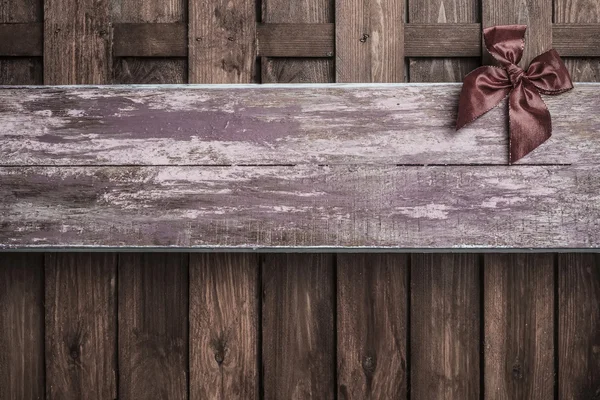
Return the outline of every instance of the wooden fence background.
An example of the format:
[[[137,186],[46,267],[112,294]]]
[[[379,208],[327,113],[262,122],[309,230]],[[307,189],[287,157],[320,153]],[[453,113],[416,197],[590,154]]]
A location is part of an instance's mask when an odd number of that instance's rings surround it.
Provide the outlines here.
[[[600,399],[600,254],[374,254],[0,253],[0,399],[329,399]],[[50,0],[3,0],[0,4],[0,84],[217,83],[457,81],[488,57],[481,53],[481,27],[505,23],[529,24],[524,63],[554,45],[564,57],[575,81],[600,80],[600,46],[600,0],[424,0],[263,0],[260,5],[251,0]]]

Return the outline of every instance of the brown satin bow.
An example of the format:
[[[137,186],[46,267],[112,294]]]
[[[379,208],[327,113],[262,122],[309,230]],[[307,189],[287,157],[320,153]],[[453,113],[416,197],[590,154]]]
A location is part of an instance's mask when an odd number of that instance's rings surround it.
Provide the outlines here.
[[[556,51],[552,49],[534,58],[526,72],[517,65],[522,58],[526,25],[508,25],[487,28],[483,30],[485,44],[488,51],[503,67],[483,66],[476,69],[465,77],[460,96],[457,122],[456,126],[457,130],[495,107],[500,101],[509,96],[509,144],[510,154],[509,163],[516,162],[547,140],[551,135],[551,119],[550,114],[539,93],[555,95],[573,88],[570,76],[564,64]]]

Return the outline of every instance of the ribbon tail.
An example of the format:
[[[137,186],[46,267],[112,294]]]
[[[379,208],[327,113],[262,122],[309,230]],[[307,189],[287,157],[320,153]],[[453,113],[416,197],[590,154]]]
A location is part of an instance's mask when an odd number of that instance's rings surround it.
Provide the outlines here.
[[[510,164],[514,163],[524,157],[550,138],[552,129],[550,114],[536,87],[532,83],[524,78],[513,90],[509,98],[510,144]]]
[[[458,113],[456,124],[457,130],[476,119],[499,104],[510,92],[511,86],[507,73],[504,69],[488,66],[484,66],[476,69],[470,73],[465,77],[460,95]]]

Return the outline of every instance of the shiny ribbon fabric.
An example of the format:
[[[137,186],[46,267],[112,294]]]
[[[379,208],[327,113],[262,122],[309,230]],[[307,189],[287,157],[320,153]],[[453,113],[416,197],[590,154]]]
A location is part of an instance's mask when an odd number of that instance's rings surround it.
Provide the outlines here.
[[[525,156],[548,139],[551,135],[551,116],[540,94],[555,95],[571,89],[573,85],[567,69],[556,51],[552,49],[536,57],[525,71],[517,65],[522,58],[526,25],[508,25],[486,28],[483,33],[487,50],[500,63],[501,67],[491,66],[483,66],[476,69],[465,77],[459,101],[458,116],[456,126],[457,130],[492,109],[509,95],[509,163],[513,163]]]

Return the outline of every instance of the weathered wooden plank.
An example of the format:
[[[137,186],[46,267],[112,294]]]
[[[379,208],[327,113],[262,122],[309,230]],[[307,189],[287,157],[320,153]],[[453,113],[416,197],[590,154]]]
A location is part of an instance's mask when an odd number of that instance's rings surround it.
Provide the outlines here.
[[[106,168],[78,167],[0,168],[0,243],[3,248],[58,246],[176,246],[204,247],[355,246],[405,248],[458,248],[473,247],[516,248],[599,248],[600,180],[596,167],[540,166],[504,167],[482,166],[426,167],[325,166],[289,167],[134,167]]]
[[[114,25],[114,34],[113,55],[116,57],[131,56],[138,57],[187,57],[187,24],[183,23],[120,23]]]
[[[257,28],[258,52],[258,57],[333,57],[334,53],[334,36],[335,28],[333,23],[280,24],[270,23],[272,24],[259,24]]]
[[[506,104],[502,104],[460,131],[454,131],[459,84],[435,85],[337,85],[323,86],[285,85],[174,87],[33,88],[1,89],[0,110],[0,165],[164,165],[297,164],[301,163],[342,164],[506,164],[508,151]],[[553,118],[553,137],[524,159],[522,163],[535,164],[567,163],[597,164],[600,158],[598,84],[579,84],[575,89],[561,95],[544,97]]]
[[[43,23],[0,23],[0,36],[3,40],[0,40],[0,55],[5,56],[42,56],[43,42]]]
[[[406,57],[480,57],[481,53],[481,24],[477,23],[427,23],[421,24],[412,22],[404,26],[404,51]]]
[[[43,399],[45,395],[44,368],[44,313],[43,254],[39,253],[30,254],[0,253],[0,327],[0,394],[0,398],[4,400],[26,400]]]
[[[411,397],[417,399],[456,399],[473,400],[480,399],[480,287],[479,257],[475,254],[413,254],[411,262],[411,351]]]
[[[600,57],[600,41],[596,38],[600,38],[600,23],[588,24],[553,24],[552,30],[553,36],[553,47],[564,57]],[[572,77],[576,80],[581,80],[576,72],[571,71]],[[597,81],[598,79],[593,80],[588,77],[587,81]],[[571,60],[567,60],[567,66],[569,66]],[[596,22],[600,22],[600,14]]]
[[[554,20],[558,23],[578,24],[594,24],[595,30],[591,32],[584,33],[575,31],[572,37],[572,46],[578,46],[585,43],[595,43],[596,50],[599,45],[598,35],[598,27],[600,23],[600,3],[596,0],[554,0]],[[566,59],[565,63],[574,81],[594,81],[596,82],[600,80],[600,59],[596,58],[589,58],[595,55],[598,56],[598,51],[592,52],[588,49],[582,49],[581,54],[573,55],[581,57],[583,59]],[[588,29],[589,25],[583,25],[583,29]],[[563,42],[559,39],[558,44]]]
[[[263,259],[262,280],[263,299],[262,310],[262,348],[264,399],[333,399],[335,394],[334,297],[334,265],[332,256],[325,254],[288,254],[268,254]]]
[[[542,400],[553,399],[554,392],[554,254],[491,254],[483,256],[485,261],[484,292],[484,317],[485,399],[521,399]]]
[[[253,400],[259,398],[258,336],[260,308],[258,256],[254,254],[236,254],[228,253],[206,254],[192,253],[190,261],[190,336],[195,339],[190,341],[190,399],[244,399]]]
[[[243,0],[233,3],[228,0],[189,0],[189,29],[188,34],[189,62],[189,83],[247,83],[253,81],[256,53],[256,7],[253,0]]]
[[[482,0],[482,26],[485,28],[496,25],[517,24],[527,25],[527,30],[525,36],[525,45],[522,59],[519,65],[526,68],[534,57],[552,48],[552,15],[553,11],[552,0],[529,0],[526,2],[519,0]],[[484,53],[484,63],[489,64],[493,62],[493,59],[486,50]]]
[[[188,399],[188,393],[188,255],[184,253],[124,253],[119,255],[118,282],[118,319],[119,399]]]
[[[95,400],[117,399],[116,344],[116,306],[115,301],[117,256],[113,254],[101,253],[51,253],[46,256],[45,280],[46,284],[45,302],[46,312],[45,349],[46,357],[46,399],[79,400],[83,398]]]
[[[406,340],[407,332],[407,288],[407,256],[399,254],[338,254],[337,259],[338,272],[337,295],[337,352],[338,398],[343,400],[350,399],[395,399],[406,398],[408,375]]]
[[[187,83],[187,76],[188,64],[186,58],[188,54],[187,41],[187,0],[146,0],[142,2],[134,0],[114,0],[113,5],[113,19],[115,23],[113,54],[117,57],[128,56],[115,59],[114,76],[114,82],[119,83],[152,84],[164,84]],[[130,56],[151,57],[181,56],[182,58],[171,59],[141,58]]]
[[[48,85],[67,84],[105,84],[111,81],[111,45],[112,29],[110,23],[110,12],[111,4],[109,0],[44,0],[44,83]]]
[[[468,40],[462,40],[464,44],[448,43],[443,38],[447,30],[451,29],[455,23],[474,23],[479,21],[480,5],[480,0],[413,0],[408,8],[408,16],[410,23],[421,23],[428,24],[429,29],[423,31],[430,38],[437,30],[440,39],[431,43],[433,48],[441,49],[445,48],[453,53],[467,44]],[[473,58],[468,59],[444,58],[435,58],[431,59],[417,58],[409,58],[409,82],[461,82],[465,75],[480,65],[480,52]],[[478,31],[474,37],[477,41],[481,41],[481,29],[480,24],[476,24]],[[460,33],[468,35],[469,29],[462,29]],[[405,37],[405,43],[409,43],[410,37]],[[458,54],[451,54],[446,57],[456,57]],[[451,27],[445,29],[442,27]]]
[[[373,3],[367,0],[336,0],[336,82],[404,82],[404,1],[385,0]]]
[[[40,58],[34,57],[2,57],[0,60],[0,85],[18,84],[23,85],[42,84],[42,72],[43,66]],[[4,25],[5,29],[9,29],[17,24],[37,24],[43,22],[43,2],[36,0],[8,0],[0,2],[0,22]],[[13,45],[11,41],[2,40],[2,47],[6,46],[11,48],[20,47]],[[29,47],[23,42],[27,39],[20,37],[19,42],[20,46],[25,47]],[[38,53],[42,54],[42,46],[40,46]],[[7,34],[6,30],[1,37]],[[0,54],[5,56],[8,54]]]
[[[287,83],[291,82],[300,83],[334,82],[334,60],[324,58],[318,59],[314,58],[308,59],[303,58],[291,59],[286,59],[267,57],[261,57],[261,83]],[[285,0],[262,0],[262,23],[267,24],[329,24],[334,22],[334,0],[297,0],[292,2]],[[312,41],[311,36],[305,36],[299,39],[308,43]]]
[[[596,399],[600,393],[600,254],[559,254],[558,259],[558,366],[558,399],[562,400],[571,399]]]

